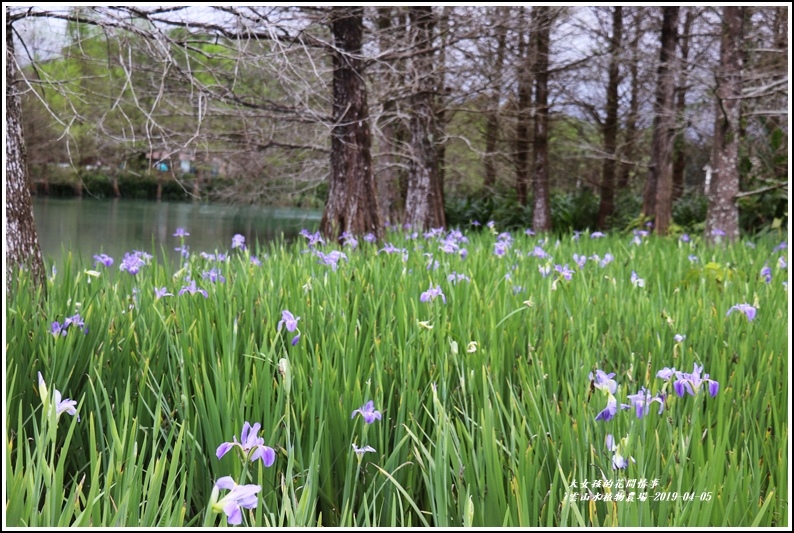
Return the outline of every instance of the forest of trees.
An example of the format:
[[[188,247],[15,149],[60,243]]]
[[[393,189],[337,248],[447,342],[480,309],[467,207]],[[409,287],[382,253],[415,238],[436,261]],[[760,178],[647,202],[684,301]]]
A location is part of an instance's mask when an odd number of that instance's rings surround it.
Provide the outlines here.
[[[28,175],[67,162],[76,169],[103,164],[112,178],[135,157],[190,154],[192,165],[187,177],[171,168],[168,177],[195,194],[209,179],[210,162],[222,163],[225,186],[214,190],[214,199],[260,203],[312,195],[325,202],[321,231],[332,239],[345,232],[381,234],[386,224],[407,223],[418,229],[444,226],[496,198],[537,232],[556,231],[554,209],[564,199],[590,202],[594,216],[586,225],[601,230],[652,223],[661,236],[671,231],[674,202],[698,196],[707,207],[704,236],[724,232],[728,241],[739,237],[740,209],[752,218],[754,227],[778,225],[788,217],[788,7],[513,7],[445,7],[156,7],[6,8],[6,90],[8,265],[35,261]],[[638,206],[639,214],[625,221],[626,203]],[[63,28],[55,39],[47,28]]]

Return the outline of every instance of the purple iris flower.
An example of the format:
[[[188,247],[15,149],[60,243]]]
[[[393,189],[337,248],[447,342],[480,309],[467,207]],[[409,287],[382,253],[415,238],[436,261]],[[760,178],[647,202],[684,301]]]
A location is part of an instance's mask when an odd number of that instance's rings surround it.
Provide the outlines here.
[[[94,263],[95,267],[100,263],[107,267],[112,266],[114,262],[113,258],[105,254],[93,255]]]
[[[767,284],[771,282],[772,278],[772,276],[771,269],[765,264],[760,273],[760,276],[764,278]]]
[[[295,335],[291,341],[291,345],[294,346],[299,342],[301,334],[299,333],[296,335]]]
[[[472,222],[471,220],[471,225],[477,227],[481,226],[481,223],[477,220],[473,220]]]
[[[456,229],[450,230],[449,234],[445,240],[457,243],[468,243],[469,241],[467,237],[460,231]]]
[[[155,298],[159,300],[161,298],[167,296],[172,296],[174,295],[168,292],[166,287],[161,287],[163,288],[155,288]]]
[[[73,323],[77,327],[82,329],[84,334],[87,334],[88,330],[82,318],[79,313],[69,317],[65,318],[63,327],[66,328],[70,327]]]
[[[573,259],[574,261],[577,265],[579,269],[582,269],[586,263],[587,259],[586,256],[581,256],[575,253],[573,255]]]
[[[369,452],[376,452],[376,450],[372,447],[368,445],[364,446],[365,447],[359,448],[356,444],[352,444],[353,449],[354,453],[356,453],[360,458],[364,453]]]
[[[749,321],[755,320],[756,312],[756,308],[746,303],[742,303],[734,306],[730,308],[726,315],[727,317],[734,311],[739,311],[745,314]]]
[[[208,298],[208,294],[206,290],[197,288],[195,280],[191,280],[190,284],[182,287],[178,293],[178,295],[182,296],[185,292],[189,292],[192,296],[198,293],[202,294],[206,298]]]
[[[692,263],[697,263],[699,260],[699,258],[695,255],[688,255],[688,260]]]
[[[136,275],[139,272],[140,268],[146,264],[145,260],[137,252],[131,253],[133,254],[127,253],[125,254],[120,265],[120,270],[125,271],[132,275]]]
[[[605,234],[601,232],[597,231],[591,234],[591,239],[600,238],[606,237],[605,236]]]
[[[778,262],[778,268],[781,269],[787,269],[787,265],[786,258],[782,256],[780,256]]]
[[[238,447],[243,454],[244,459],[252,461],[260,459],[266,467],[270,467],[275,461],[276,456],[274,448],[264,445],[264,439],[256,436],[261,427],[261,423],[256,423],[252,426],[246,421],[242,429],[240,443],[233,435],[233,442],[223,442],[216,450],[216,455],[219,460],[230,450],[234,447]]]
[[[190,235],[184,228],[178,227],[173,235],[173,236],[183,238]]]
[[[60,322],[54,321],[51,325],[51,329],[50,333],[56,338],[60,335],[61,336],[67,336],[67,329],[64,325],[63,327]]]
[[[605,391],[612,395],[616,394],[618,383],[612,378],[617,374],[613,373],[608,374],[601,370],[596,370],[595,376],[592,372],[588,375],[594,387],[600,390]]]
[[[370,400],[365,405],[360,408],[353,411],[351,417],[351,419],[355,417],[356,413],[360,413],[364,419],[367,424],[372,424],[376,420],[382,420],[382,414],[374,408],[374,401]]]
[[[774,251],[780,251],[786,249],[787,249],[787,241],[783,240],[785,241],[783,241],[772,250]]]
[[[501,241],[494,243],[494,254],[499,257],[500,257],[504,256],[506,252],[509,247],[509,243]]]
[[[622,445],[616,442],[612,434],[608,434],[606,437],[606,446],[609,451],[614,453],[612,460],[612,466],[613,470],[620,469],[625,469],[628,465],[628,460],[622,456],[621,451]],[[636,462],[633,458],[629,458],[634,462]]]
[[[335,250],[332,251],[327,254],[325,254],[318,250],[316,250],[315,253],[320,260],[320,263],[331,267],[332,271],[336,271],[338,267],[338,264],[341,259],[348,261],[347,255],[342,252]]]
[[[235,234],[232,239],[232,243],[231,248],[234,249],[239,247],[243,250],[247,249],[246,248],[245,244],[245,238],[243,235],[239,234]]]
[[[53,404],[56,415],[56,420],[65,412],[70,415],[75,416],[76,414],[79,423],[80,418],[77,414],[76,407],[77,402],[68,398],[62,399],[62,393],[55,388],[53,395]],[[38,384],[40,396],[45,407],[49,405],[48,390],[42,375],[41,372],[38,372]]]
[[[440,296],[445,304],[446,302],[446,298],[439,285],[437,285],[434,289],[431,284],[431,287],[420,295],[420,302],[426,303],[432,301],[437,297]]]
[[[349,247],[352,249],[356,249],[358,246],[358,241],[353,234],[344,231],[340,238],[344,241],[344,245]]]
[[[639,277],[636,273],[637,272],[632,271],[631,280],[632,285],[636,287],[644,287],[645,285],[645,280]]]
[[[224,512],[227,517],[227,521],[229,525],[239,525],[242,521],[242,508],[253,509],[257,507],[258,501],[256,494],[261,491],[261,486],[255,484],[237,485],[231,476],[225,476],[216,481],[213,493],[217,499],[217,491],[221,489],[231,490],[227,495],[211,505],[216,512]]]
[[[363,237],[366,242],[371,243],[375,242],[377,239],[377,237],[372,233],[366,233]]]
[[[531,252],[527,255],[532,255],[538,258],[544,258],[549,257],[548,253],[539,246],[535,246],[532,252]]]
[[[538,265],[539,272],[541,273],[542,277],[546,277],[550,274],[551,270],[551,266],[549,265],[546,266]]]
[[[711,235],[714,236],[720,237],[726,235],[725,231],[719,228],[715,228],[711,231]]]
[[[692,373],[688,373],[676,372],[677,379],[673,386],[676,393],[679,397],[683,397],[685,393],[695,396],[703,384],[708,383],[708,387],[709,393],[712,397],[716,396],[719,390],[719,382],[709,379],[709,374],[704,374],[701,379],[701,374],[703,367],[694,362],[694,368]]]
[[[638,393],[626,396],[631,402],[631,404],[622,404],[621,407],[627,409],[634,408],[637,416],[640,419],[647,415],[649,411],[651,403],[656,402],[660,403],[660,408],[658,414],[662,414],[664,407],[664,396],[662,395],[653,396],[644,386]]]
[[[209,279],[213,283],[219,282],[224,283],[227,279],[223,276],[218,268],[214,268],[210,270],[202,272],[202,279]]]
[[[525,234],[528,236],[534,236],[535,234],[535,232],[531,229],[527,228],[529,229],[525,229]]]
[[[251,256],[250,262],[256,266],[261,266],[262,264],[260,260],[255,256]]]
[[[310,247],[314,247],[319,244],[324,246],[325,242],[321,235],[319,231],[314,233],[315,234],[311,234],[305,229],[300,230],[300,235],[308,239],[308,244]]]
[[[294,317],[292,313],[287,310],[282,310],[282,318],[279,322],[277,326],[277,331],[281,330],[282,326],[286,326],[288,332],[292,332],[296,331],[297,327],[297,323],[300,317]]]
[[[180,252],[181,257],[185,258],[189,256],[189,246],[183,245],[182,246],[174,248],[174,250]]]
[[[691,241],[691,239],[689,235],[685,233],[680,236],[680,241],[687,243]]]
[[[617,411],[617,401],[615,397],[610,394],[608,398],[608,402],[606,408],[599,413],[595,418],[595,421],[608,421],[612,419],[616,415]]]
[[[568,263],[563,266],[558,264],[554,265],[554,269],[558,272],[567,280],[571,280],[574,273],[574,271],[568,267]]]
[[[666,367],[661,370],[657,372],[656,377],[668,381],[674,376],[680,374],[675,368],[671,368]]]
[[[203,258],[209,261],[213,261],[222,262],[228,260],[228,255],[219,252],[214,254],[212,253],[201,252],[200,255]]]
[[[76,406],[77,402],[68,398],[62,400],[61,392],[55,389],[53,399],[56,411],[56,419],[64,412],[73,416],[77,415],[78,423],[80,418],[76,411]]]
[[[617,390],[617,383],[613,378],[615,373],[608,374],[601,370],[596,370],[595,374],[591,373],[588,375],[593,387],[605,392],[608,398],[607,407],[596,416],[595,421],[608,421],[615,417],[618,409],[617,401],[614,395]]]
[[[385,245],[383,249],[379,250],[378,254],[379,253],[383,252],[391,254],[392,253],[398,253],[404,251],[401,249],[397,248],[393,245],[392,244],[387,242]]]
[[[439,237],[443,234],[444,230],[443,226],[438,228],[431,228],[430,231],[424,233],[423,236],[426,240]]]
[[[457,253],[459,249],[458,243],[447,241],[443,241],[439,249],[445,253],[450,254]]]
[[[676,343],[680,343],[684,341],[686,339],[686,335],[676,334],[674,337],[674,339]]]
[[[471,282],[469,281],[471,281],[469,277],[464,274],[459,274],[454,271],[447,277],[447,278],[450,283],[456,284],[461,281]]]

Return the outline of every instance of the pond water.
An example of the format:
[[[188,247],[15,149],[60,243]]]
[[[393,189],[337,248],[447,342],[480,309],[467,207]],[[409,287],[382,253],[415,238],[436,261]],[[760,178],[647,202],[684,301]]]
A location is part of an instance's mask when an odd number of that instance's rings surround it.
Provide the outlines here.
[[[231,248],[232,238],[235,234],[243,235],[249,248],[256,242],[262,243],[279,238],[282,234],[286,240],[294,239],[303,227],[313,232],[318,228],[322,212],[317,210],[252,206],[234,206],[200,203],[130,200],[63,199],[44,197],[33,197],[34,217],[45,261],[49,264],[61,262],[65,251],[91,262],[94,254],[104,253],[110,255],[118,266],[125,253],[138,250],[159,255],[163,248],[171,262],[178,260],[180,253],[173,248],[180,246],[180,238],[172,236],[178,227],[184,228],[190,235],[184,239],[191,253],[227,251]]]

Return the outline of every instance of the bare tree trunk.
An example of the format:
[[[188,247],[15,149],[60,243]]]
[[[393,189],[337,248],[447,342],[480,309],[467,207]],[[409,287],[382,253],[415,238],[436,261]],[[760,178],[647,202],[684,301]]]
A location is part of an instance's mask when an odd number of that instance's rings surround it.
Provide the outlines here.
[[[674,98],[675,82],[675,71],[672,67],[675,57],[677,38],[677,27],[679,7],[663,7],[663,21],[661,35],[661,46],[660,63],[658,69],[651,165],[645,190],[643,211],[645,215],[654,217],[655,231],[662,236],[666,234],[671,220],[672,204],[672,170],[673,138],[675,130]]]
[[[414,92],[411,98],[411,118],[410,122],[411,138],[411,158],[409,166],[408,194],[406,200],[406,217],[405,221],[417,229],[426,229],[445,226],[445,217],[440,189],[436,148],[434,143],[438,131],[436,111],[433,99],[435,86],[433,72],[433,55],[432,44],[433,16],[432,7],[411,7],[409,11],[414,45],[420,51],[414,56],[411,75]]]
[[[528,165],[530,149],[530,121],[532,117],[532,92],[534,60],[535,56],[534,49],[534,36],[527,30],[528,43],[524,41],[524,36],[519,35],[518,52],[519,58],[523,60],[523,64],[519,67],[518,80],[518,96],[515,141],[514,161],[516,172],[516,190],[518,202],[522,207],[527,204],[529,181],[529,170]],[[525,15],[527,7],[521,7],[521,14]]]
[[[450,90],[446,85],[445,72],[447,45],[449,33],[449,6],[443,6],[439,20],[439,30],[440,36],[439,55],[437,64],[438,70],[431,78],[435,85],[435,98],[436,120],[434,138],[436,153],[437,176],[436,183],[436,193],[442,212],[445,218],[444,205],[444,183],[446,171],[446,143],[445,139],[447,122],[448,118],[446,114],[448,97]],[[444,217],[444,225],[446,224]]]
[[[496,150],[499,134],[499,120],[503,66],[506,46],[507,22],[505,15],[509,8],[498,6],[496,16],[496,25],[495,34],[497,41],[497,47],[494,67],[493,82],[486,119],[485,132],[484,177],[484,186],[488,189],[494,186],[496,179]]]
[[[675,154],[674,159],[672,180],[673,184],[672,189],[673,200],[676,200],[682,196],[684,191],[684,173],[686,161],[685,154],[685,137],[687,122],[685,114],[686,108],[686,98],[688,79],[688,63],[690,35],[695,16],[694,7],[687,8],[680,46],[681,50],[681,68],[677,90],[676,111],[678,125],[674,143]]]
[[[706,222],[706,238],[713,241],[717,235],[724,233],[724,239],[731,241],[739,238],[739,212],[734,198],[739,192],[738,149],[738,133],[740,118],[740,99],[742,92],[742,55],[744,7],[726,6],[723,10],[722,33],[719,65],[717,75],[715,132],[711,166],[714,170],[709,193],[709,203]]]
[[[534,203],[533,216],[533,230],[537,233],[551,231],[552,227],[550,208],[550,194],[548,170],[548,73],[550,42],[550,33],[553,17],[550,7],[533,7],[533,15],[536,41],[535,50],[536,54],[535,67],[535,117],[533,143],[533,155],[534,159],[533,184]]]
[[[614,192],[618,125],[618,111],[619,107],[618,92],[620,80],[618,55],[621,48],[623,19],[622,6],[613,7],[613,27],[610,45],[610,59],[607,92],[606,117],[603,128],[605,157],[602,167],[602,179],[600,203],[597,224],[598,228],[606,229],[609,217],[614,213]]]
[[[626,190],[629,186],[631,169],[635,166],[632,162],[634,157],[637,133],[637,122],[639,111],[639,78],[638,59],[639,42],[642,35],[641,18],[635,13],[633,26],[635,33],[630,43],[630,62],[629,66],[630,84],[630,99],[623,145],[620,151],[622,161],[617,181],[617,190]]]
[[[22,268],[30,271],[34,287],[40,287],[42,291],[46,290],[46,278],[42,256],[34,221],[30,191],[25,142],[21,121],[21,100],[16,82],[17,68],[14,53],[14,44],[11,24],[6,24],[7,63],[6,70],[6,248],[6,273],[9,289],[13,284],[15,268]]]
[[[381,219],[386,222],[395,223],[402,219],[402,203],[400,183],[400,170],[397,164],[400,147],[399,138],[405,136],[400,134],[402,123],[399,118],[399,111],[397,100],[387,92],[386,100],[382,103],[382,113],[379,119],[379,127],[380,167],[376,181]],[[391,49],[394,45],[392,17],[394,7],[378,7],[377,14],[378,37],[381,52]],[[392,65],[384,65],[380,71],[380,80],[388,87],[393,87],[399,83],[398,77],[393,71]]]
[[[331,23],[335,49],[333,55],[333,114],[334,122],[331,145],[331,170],[329,196],[320,225],[321,232],[329,239],[336,239],[345,231],[359,235],[370,232],[380,236],[381,225],[371,163],[371,144],[366,87],[361,71],[361,51],[363,35],[363,7],[333,7]]]

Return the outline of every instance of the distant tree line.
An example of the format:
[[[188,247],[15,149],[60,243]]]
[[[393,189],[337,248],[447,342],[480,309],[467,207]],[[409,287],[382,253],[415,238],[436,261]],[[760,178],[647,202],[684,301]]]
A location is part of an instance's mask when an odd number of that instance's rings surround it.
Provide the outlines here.
[[[617,209],[626,194],[642,197],[637,225],[651,222],[657,234],[670,232],[674,202],[687,194],[705,194],[708,203],[705,236],[733,240],[739,236],[739,207],[749,211],[770,205],[781,218],[787,202],[788,7],[751,7],[215,7],[210,14],[181,7],[6,8],[7,80],[7,212],[21,230],[8,233],[9,265],[27,262],[34,237],[21,231],[29,221],[28,169],[65,162],[78,166],[101,161],[113,169],[139,154],[189,154],[195,164],[194,185],[207,179],[209,161],[222,161],[229,184],[215,193],[219,199],[266,203],[277,194],[316,194],[326,200],[321,231],[332,239],[345,232],[381,234],[386,223],[408,223],[423,229],[447,225],[445,206],[463,199],[504,198],[516,210],[530,214],[535,232],[554,232],[553,199],[559,193],[591,194],[598,206],[592,220],[593,230],[617,226]],[[66,29],[55,54],[42,54],[37,20],[61,20]]]

